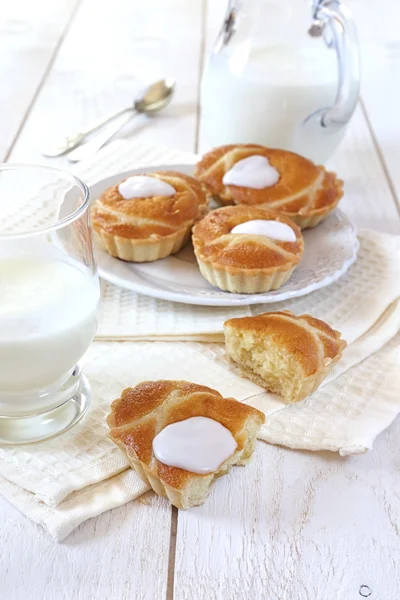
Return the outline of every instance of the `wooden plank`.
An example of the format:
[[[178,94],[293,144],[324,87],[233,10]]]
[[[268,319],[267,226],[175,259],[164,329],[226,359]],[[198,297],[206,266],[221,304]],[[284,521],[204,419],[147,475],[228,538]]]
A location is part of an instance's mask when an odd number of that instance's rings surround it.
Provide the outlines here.
[[[295,452],[259,442],[251,464],[244,468],[236,468],[227,476],[218,480],[210,498],[202,507],[179,513],[177,540],[174,600],[235,600],[239,599],[286,600],[348,600],[362,597],[360,591],[371,589],[371,598],[394,599],[400,595],[400,583],[397,564],[400,558],[399,530],[396,521],[399,517],[399,500],[395,483],[399,475],[400,448],[396,443],[400,430],[398,419],[390,430],[380,437],[373,452],[345,459],[327,452],[314,455],[304,452]]]
[[[34,99],[35,93],[45,77],[55,54],[61,37],[74,13],[79,0],[60,0],[56,3],[51,0],[38,0],[34,2],[27,0],[14,0],[1,3],[0,22],[0,108],[1,119],[0,142],[0,160],[4,160],[15,138]]]
[[[43,529],[26,518],[4,500],[0,499],[0,511],[3,519],[0,536],[0,550],[1,572],[0,583],[1,597],[8,600],[23,600],[29,596],[30,600],[86,600],[94,598],[101,600],[160,600],[166,597],[171,511],[168,501],[151,494],[83,523],[61,544],[55,544]]]
[[[346,183],[346,196],[343,203],[344,208],[360,226],[368,226],[369,215],[374,214],[374,220],[370,222],[370,226],[378,230],[399,233],[400,195],[400,178],[397,166],[400,160],[400,121],[398,117],[397,99],[400,91],[400,79],[396,75],[400,70],[400,53],[398,49],[398,4],[393,0],[383,0],[377,4],[374,0],[350,0],[349,5],[356,22],[360,46],[362,74],[361,85],[362,102],[350,125],[346,140],[333,159],[332,165],[343,177]]]
[[[139,118],[126,133],[134,132],[138,140],[194,150],[196,137],[197,102],[202,36],[202,0],[183,3],[178,0],[149,0],[145,5],[125,0],[116,0],[111,3],[84,0],[72,25],[61,45],[51,70],[38,95],[10,156],[10,160],[47,163],[54,166],[71,167],[65,158],[53,160],[42,158],[40,150],[49,137],[59,137],[77,130],[103,115],[130,104],[135,91],[148,79],[172,75],[177,81],[176,98],[161,116],[154,119]],[[10,600],[23,600],[28,589],[31,600],[79,600],[89,598],[131,600],[151,600],[169,597],[172,591],[173,570],[168,574],[171,521],[171,507],[162,499],[156,498],[147,508],[138,501],[104,514],[83,524],[60,545],[54,544],[47,534],[0,499],[0,509],[3,525],[0,529],[0,554],[6,578],[0,577],[1,596]]]
[[[361,92],[368,122],[379,154],[390,181],[393,193],[400,207],[400,172],[398,166],[400,162],[400,128],[399,107],[400,83],[399,4],[394,0],[382,0],[378,2],[371,0],[352,0],[350,6],[354,15],[358,28],[361,47],[362,69],[363,73]]]
[[[398,420],[377,442],[374,451],[366,455],[344,459],[328,453],[311,454],[292,451],[259,443],[252,464],[244,469],[236,469],[227,477],[219,480],[208,502],[201,507],[178,513],[175,580],[175,600],[258,598],[265,600],[324,600],[328,597],[343,600],[366,596],[395,599],[400,593],[400,584],[395,564],[400,558],[400,538],[396,520],[399,516],[399,504],[394,485],[399,469],[398,435],[400,424]],[[396,233],[400,232],[399,214],[371,133],[362,111],[358,108],[344,142],[328,166],[337,171],[344,180],[346,193],[342,206],[358,226]],[[205,49],[209,51],[220,22],[224,3],[208,3]],[[200,138],[202,146],[202,127],[200,123]]]
[[[344,181],[345,194],[340,206],[350,217],[359,228],[369,228],[385,232],[396,234],[400,233],[400,221],[398,208],[395,202],[381,162],[376,152],[370,132],[360,108],[356,109],[345,138],[334,156],[329,162],[327,166],[337,172]]]
[[[177,84],[176,95],[170,105],[160,114],[152,118],[138,116],[124,131],[125,136],[152,143],[178,147],[187,150],[194,150],[196,134],[198,75],[200,57],[202,0],[197,0],[187,3],[171,0],[167,4],[161,0],[148,0],[145,11],[142,4],[128,0],[100,3],[95,0],[85,0],[79,11],[69,32],[61,46],[53,67],[40,93],[11,156],[12,160],[40,162],[55,166],[70,167],[66,159],[43,159],[40,150],[50,140],[59,139],[84,127],[104,115],[132,104],[133,97],[146,82],[167,76],[175,77]]]

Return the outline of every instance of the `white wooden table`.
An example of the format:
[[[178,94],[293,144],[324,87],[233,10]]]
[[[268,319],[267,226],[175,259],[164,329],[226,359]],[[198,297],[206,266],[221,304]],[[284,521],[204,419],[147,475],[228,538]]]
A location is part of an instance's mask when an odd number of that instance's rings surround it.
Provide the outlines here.
[[[360,600],[397,600],[400,596],[400,419],[377,439],[373,452],[345,459],[328,453],[295,452],[260,443],[250,468],[235,471],[218,482],[210,500],[200,508],[178,513],[163,499],[150,496],[104,514],[81,525],[63,544],[57,544],[39,527],[0,498],[0,598],[6,600],[172,600]],[[176,99],[157,121],[140,120],[124,133],[139,140],[195,150],[202,144],[198,101],[200,75],[205,55],[209,50],[225,9],[223,0],[149,0],[140,3],[129,0],[4,0],[0,1],[0,160],[39,162],[66,167],[66,159],[46,161],[39,152],[48,135],[70,133],[107,112],[129,104],[144,75],[160,74],[160,56],[164,73],[171,73],[179,82]],[[399,7],[396,0],[349,0],[358,23],[364,58],[362,100],[345,141],[331,165],[346,182],[346,197],[342,205],[358,225],[400,234],[399,202],[400,184],[400,58]]]

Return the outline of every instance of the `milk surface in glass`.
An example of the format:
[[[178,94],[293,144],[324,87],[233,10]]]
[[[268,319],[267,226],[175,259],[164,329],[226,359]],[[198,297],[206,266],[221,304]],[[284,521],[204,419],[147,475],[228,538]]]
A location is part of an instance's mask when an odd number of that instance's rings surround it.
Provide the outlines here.
[[[97,278],[88,268],[68,257],[51,244],[35,244],[24,251],[23,242],[21,252],[14,254],[0,252],[0,413],[6,415],[9,411],[13,414],[44,408],[46,401],[43,396],[59,389],[69,377],[75,366],[90,345],[96,330],[96,313],[99,300],[99,288]],[[53,404],[55,399],[50,396],[48,401]]]

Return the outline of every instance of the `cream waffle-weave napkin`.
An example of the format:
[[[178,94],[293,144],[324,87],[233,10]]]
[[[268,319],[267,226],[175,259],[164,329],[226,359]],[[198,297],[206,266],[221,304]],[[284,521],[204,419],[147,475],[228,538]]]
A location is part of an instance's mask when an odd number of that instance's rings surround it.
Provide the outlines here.
[[[140,337],[156,339],[174,333],[175,341],[95,342],[82,361],[92,387],[92,406],[86,418],[71,431],[53,440],[34,445],[16,448],[0,447],[0,492],[28,516],[45,527],[55,539],[61,540],[84,520],[127,502],[148,490],[128,465],[125,456],[108,440],[105,419],[110,403],[123,388],[145,379],[163,378],[186,379],[214,387],[222,393],[247,402],[263,410],[269,416],[259,438],[273,443],[314,450],[327,449],[345,454],[361,452],[371,448],[376,435],[390,424],[400,410],[399,334],[400,322],[400,246],[398,238],[370,232],[362,232],[360,256],[350,273],[336,284],[306,297],[276,306],[242,308],[219,314],[213,309],[201,310],[142,298],[117,290],[111,305],[105,296],[100,334],[118,337],[126,330],[134,337],[140,329]],[[284,307],[297,312],[310,312],[325,319],[341,331],[350,344],[329,380],[309,399],[293,406],[285,406],[278,399],[230,370],[226,362],[222,344],[178,341],[192,335],[220,336],[224,318]],[[108,173],[150,163],[185,162],[181,154],[146,149],[145,157],[139,160],[141,148],[121,144],[112,150]],[[117,160],[118,152],[129,159],[129,165]]]
[[[284,407],[281,403],[252,383],[240,378],[227,367],[222,344],[187,342],[95,342],[85,358],[85,371],[92,385],[93,397],[91,410],[85,419],[69,432],[53,440],[21,448],[0,448],[0,492],[25,514],[44,527],[57,540],[61,540],[83,521],[138,497],[148,489],[128,466],[126,458],[107,437],[105,418],[110,402],[126,385],[133,385],[144,379],[159,378],[185,379],[215,387],[224,394],[252,404],[269,414],[259,437],[270,442],[298,448],[335,450],[344,453],[363,452],[371,447],[376,436],[390,424],[400,410],[399,334],[379,351],[344,373],[338,367],[335,380],[324,386],[310,399],[296,405]],[[399,315],[397,310],[396,323],[389,323],[390,328],[398,323]]]
[[[369,231],[360,231],[360,249],[357,261],[345,276],[335,284],[302,298],[287,301],[283,305],[297,313],[310,312],[315,316],[325,319],[331,326],[340,330],[347,341],[351,342],[370,328],[394,299],[400,295],[399,255],[400,245],[397,237]],[[282,303],[255,306],[229,307],[208,307],[179,304],[139,295],[102,281],[102,305],[97,340],[115,340],[172,339],[199,341],[213,341],[222,340],[223,322],[228,319],[282,308]],[[92,184],[112,174],[143,166],[173,164],[194,164],[197,157],[193,154],[166,148],[140,145],[119,141],[105,148],[91,164],[79,170],[79,175]]]
[[[223,322],[229,318],[247,316],[267,311],[281,310],[283,306],[299,315],[308,312],[326,321],[333,327],[340,330],[347,342],[351,343],[371,327],[394,300],[400,296],[400,237],[364,230],[359,233],[360,248],[357,260],[345,275],[336,283],[303,297],[282,302],[262,305],[234,307],[208,307],[179,304],[139,295],[102,281],[102,305],[97,340],[165,340],[223,341]]]

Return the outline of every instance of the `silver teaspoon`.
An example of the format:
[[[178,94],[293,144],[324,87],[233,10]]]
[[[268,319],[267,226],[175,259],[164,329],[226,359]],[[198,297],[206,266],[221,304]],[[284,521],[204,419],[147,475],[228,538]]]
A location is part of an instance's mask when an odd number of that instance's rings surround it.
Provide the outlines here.
[[[86,130],[67,137],[58,145],[53,148],[46,149],[41,153],[47,157],[55,157],[69,152],[81,144],[81,143],[89,134],[93,133],[111,121],[123,115],[127,114],[127,118],[122,121],[118,120],[118,128],[102,143],[100,147],[125,124],[126,124],[135,113],[151,113],[160,110],[168,104],[174,92],[175,84],[173,79],[163,79],[152,84],[142,92],[138,96],[134,101],[132,106],[121,110],[98,121],[90,128]]]
[[[149,86],[135,102],[133,112],[138,113],[152,114],[159,111],[167,105],[170,101],[174,91],[175,84],[173,80],[162,80]],[[67,155],[69,162],[77,162],[91,157],[104,145],[132,118],[132,113],[124,117],[115,124],[107,128],[107,130],[101,133],[94,139],[78,147]]]

